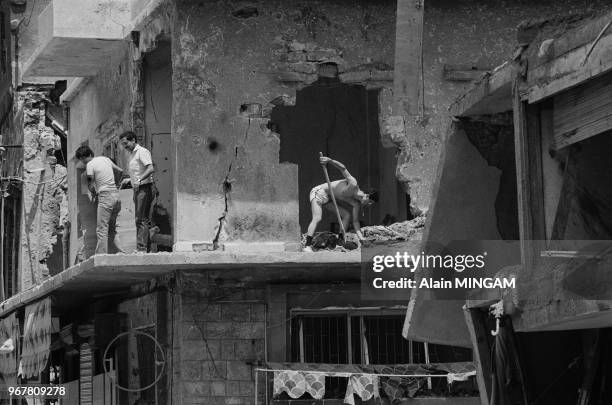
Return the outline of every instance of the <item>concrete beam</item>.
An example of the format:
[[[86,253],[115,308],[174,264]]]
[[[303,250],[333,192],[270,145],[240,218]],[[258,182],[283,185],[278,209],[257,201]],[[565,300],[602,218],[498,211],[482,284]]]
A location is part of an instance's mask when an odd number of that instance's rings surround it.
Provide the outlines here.
[[[512,109],[511,87],[512,79],[512,69],[510,63],[506,62],[484,76],[478,81],[474,83],[473,87],[451,104],[450,109],[451,115],[461,117],[476,115],[488,115],[511,111]]]
[[[105,255],[96,255],[48,279],[28,290],[13,296],[0,304],[0,318],[29,303],[51,294],[61,293],[62,296],[91,297],[95,294],[127,291],[130,287],[170,273],[176,270],[188,270],[209,271],[211,278],[223,278],[240,279],[250,283],[275,281],[290,282],[333,282],[338,280],[359,282],[360,278],[361,254],[357,251],[347,253],[341,252],[244,254],[221,252],[189,253],[125,254]]]
[[[124,30],[131,22],[130,0],[116,0],[110,1],[53,0],[37,18],[39,38],[36,49],[30,58],[24,65],[24,77],[75,77],[94,76],[99,69],[119,54],[124,45]]]

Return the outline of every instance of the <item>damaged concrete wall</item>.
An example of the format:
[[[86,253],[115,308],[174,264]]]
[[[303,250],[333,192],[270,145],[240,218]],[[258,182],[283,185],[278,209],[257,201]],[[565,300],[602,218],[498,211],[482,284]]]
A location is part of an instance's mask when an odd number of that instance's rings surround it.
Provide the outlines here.
[[[16,107],[17,129],[23,131],[23,214],[21,238],[21,284],[20,289],[25,290],[43,281],[51,273],[46,261],[53,251],[53,246],[56,242],[60,213],[60,201],[57,196],[65,186],[66,178],[66,169],[58,165],[53,168],[49,165],[48,155],[61,147],[59,138],[50,127],[45,126],[45,93],[34,90],[24,90],[17,93],[17,103]]]
[[[173,402],[179,403],[236,404],[252,404],[255,391],[254,378],[254,368],[263,364],[265,357],[265,323],[266,311],[264,287],[247,288],[239,283],[224,283],[220,284],[208,279],[207,273],[195,272],[182,272],[179,279],[180,287],[174,295],[175,305],[180,305],[180,323],[174,326],[175,339],[180,345],[174,356],[174,373]],[[260,403],[263,403],[264,385],[259,384]]]
[[[366,2],[358,8],[344,1],[300,3],[296,1],[224,2],[209,1],[199,2],[183,2],[178,6],[177,27],[174,37],[174,132],[177,148],[178,240],[258,241],[296,241],[299,236],[297,200],[308,196],[298,196],[296,166],[279,163],[279,138],[266,128],[266,112],[272,108],[271,101],[285,95],[281,101],[292,104],[295,97],[295,90],[317,80],[317,64],[323,62],[337,63],[344,83],[361,83],[389,81],[393,54],[393,43],[388,40],[394,33],[394,6],[392,1]],[[252,113],[247,104],[257,103],[264,113]]]
[[[385,131],[385,126],[397,145],[405,151],[400,155],[397,170],[397,178],[409,187],[411,182],[417,184],[423,195],[414,196],[421,208],[429,208],[432,190],[442,145],[449,130],[448,108],[452,101],[467,89],[470,81],[444,80],[445,65],[462,65],[483,70],[492,69],[507,60],[521,40],[517,35],[516,27],[523,21],[535,18],[549,18],[571,14],[589,12],[611,2],[605,0],[586,3],[575,0],[526,2],[526,1],[513,2],[478,0],[427,0],[425,4],[423,43],[424,108],[424,139],[414,139],[413,134],[402,134],[403,124],[401,119],[391,117],[381,128]]]

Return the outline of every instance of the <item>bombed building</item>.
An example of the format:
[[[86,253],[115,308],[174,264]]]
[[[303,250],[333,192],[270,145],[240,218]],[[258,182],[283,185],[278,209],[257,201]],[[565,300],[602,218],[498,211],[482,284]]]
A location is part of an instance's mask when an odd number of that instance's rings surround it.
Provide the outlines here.
[[[531,107],[513,96],[513,87],[564,79],[554,69],[528,81],[517,60],[556,60],[575,48],[562,34],[571,28],[585,37],[582,46],[602,31],[610,2],[556,1],[513,2],[474,0],[5,0],[1,1],[0,109],[1,159],[0,384],[4,387],[64,387],[52,400],[64,404],[230,404],[348,403],[465,404],[489,403],[484,348],[473,343],[461,304],[430,305],[416,293],[365,299],[362,293],[362,253],[340,242],[353,237],[360,245],[377,238],[407,241],[414,251],[421,251],[421,241],[464,239],[524,240],[523,192],[530,184],[515,145],[522,145],[528,155],[536,150],[518,142],[516,107],[529,116]],[[350,210],[331,191],[314,242],[315,252],[302,251],[315,213],[311,189],[333,186],[327,177],[357,181],[361,194],[380,195],[377,202]],[[100,252],[101,195],[82,149],[114,168],[112,230],[107,230],[119,243]],[[139,190],[151,182],[155,187],[147,212],[147,243],[142,251]],[[135,146],[144,150],[153,174],[134,168]],[[606,66],[605,44],[588,53],[593,66]],[[530,21],[536,16],[567,23],[558,30]],[[487,301],[467,312],[485,319]],[[341,164],[321,166],[320,153]],[[19,397],[4,395],[0,403],[16,403]],[[540,98],[549,107],[553,89]],[[599,21],[594,28],[582,28],[584,21]],[[592,77],[604,73],[607,67],[593,68]],[[560,186],[563,175],[550,180]]]

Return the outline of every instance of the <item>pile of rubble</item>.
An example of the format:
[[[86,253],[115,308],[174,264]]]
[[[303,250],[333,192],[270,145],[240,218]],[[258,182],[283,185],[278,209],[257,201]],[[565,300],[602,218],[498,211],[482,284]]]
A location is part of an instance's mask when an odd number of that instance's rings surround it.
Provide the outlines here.
[[[369,242],[376,243],[380,242],[395,241],[418,240],[422,238],[425,222],[425,216],[420,216],[411,220],[394,223],[388,226],[380,225],[376,225],[364,227],[361,230],[365,239]]]
[[[395,241],[408,241],[419,240],[422,238],[425,222],[425,217],[421,216],[410,220],[391,224],[387,226],[381,225],[374,225],[361,228],[362,233],[364,237],[366,245]],[[312,246],[315,251],[321,250],[346,252],[354,249],[353,246],[343,245],[340,240],[338,235],[328,232],[319,232],[314,235]],[[347,232],[347,241],[352,245],[356,246],[357,238],[356,233]],[[306,235],[302,235],[302,246],[305,246]]]

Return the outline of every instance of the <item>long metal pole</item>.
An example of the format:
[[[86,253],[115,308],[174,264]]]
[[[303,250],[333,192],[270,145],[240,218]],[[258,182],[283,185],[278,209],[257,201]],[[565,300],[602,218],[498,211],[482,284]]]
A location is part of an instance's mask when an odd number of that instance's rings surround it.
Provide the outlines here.
[[[0,196],[1,201],[0,204],[0,301],[5,300],[5,286],[4,273],[5,251],[4,247],[5,217],[5,212],[4,214],[5,206],[5,201],[4,192],[0,186],[0,191],[3,195]]]
[[[331,186],[331,182],[328,174],[327,169],[325,164],[322,164],[323,171],[327,182],[329,193],[331,197],[339,223],[342,234],[342,237],[345,242],[346,240],[346,233],[342,220],[333,191]],[[323,153],[321,151],[320,153],[320,157],[323,157]]]

